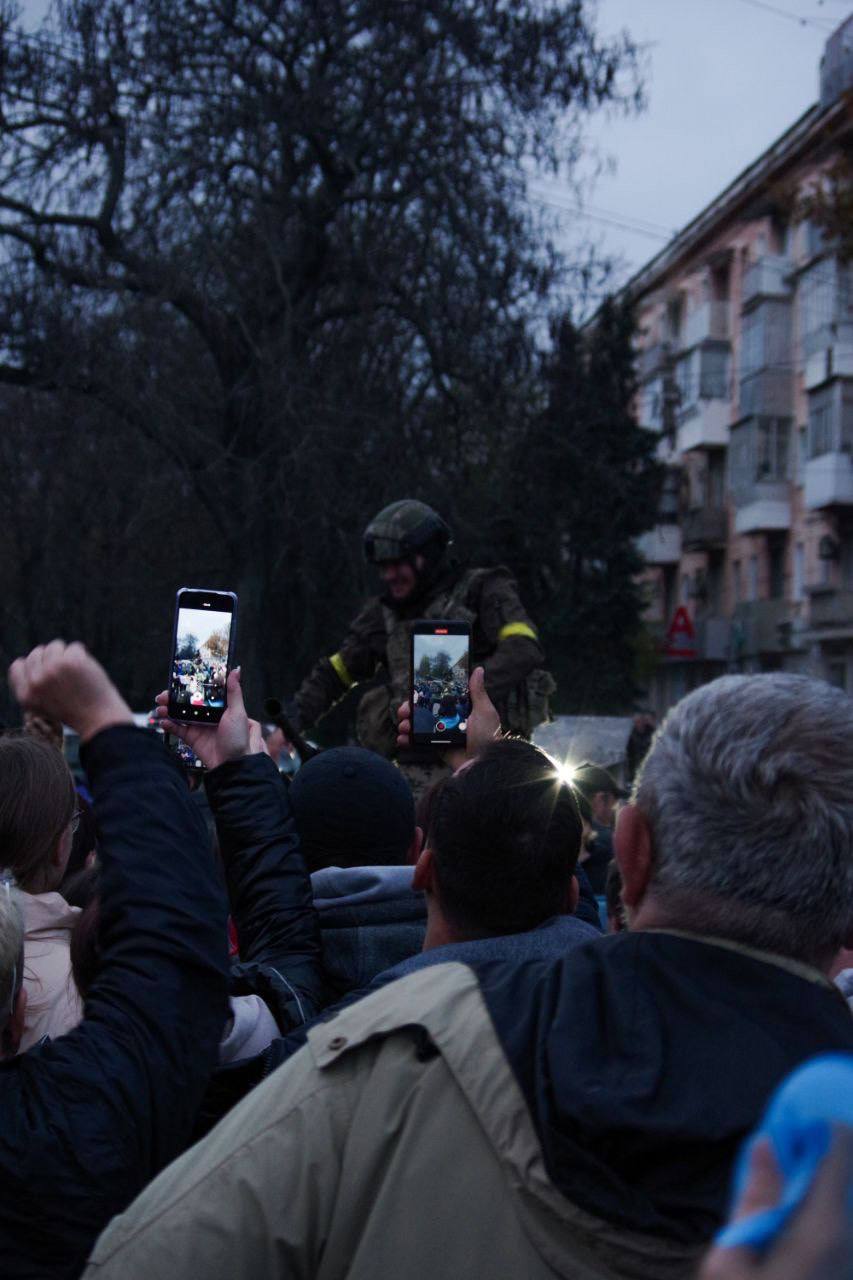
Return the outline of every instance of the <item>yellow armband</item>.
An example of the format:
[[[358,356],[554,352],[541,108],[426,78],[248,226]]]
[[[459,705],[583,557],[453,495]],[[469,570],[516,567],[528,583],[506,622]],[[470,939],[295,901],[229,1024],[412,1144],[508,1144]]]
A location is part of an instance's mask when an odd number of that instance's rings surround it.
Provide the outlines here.
[[[526,623],[520,622],[509,623],[502,627],[497,638],[499,643],[504,640],[513,636],[522,636],[538,642],[538,637],[535,629]]]
[[[350,673],[340,653],[335,653],[330,657],[329,661],[333,669],[343,685],[347,689],[351,688],[355,682]]]

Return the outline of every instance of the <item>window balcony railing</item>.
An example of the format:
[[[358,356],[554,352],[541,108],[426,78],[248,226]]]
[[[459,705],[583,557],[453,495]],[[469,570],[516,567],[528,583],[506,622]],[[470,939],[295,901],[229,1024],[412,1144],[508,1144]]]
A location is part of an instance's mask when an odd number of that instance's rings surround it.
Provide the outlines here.
[[[791,290],[791,280],[792,264],[785,256],[768,254],[758,259],[747,267],[743,279],[741,297],[741,305],[745,307],[758,299],[773,297],[789,297]]]
[[[734,640],[739,654],[743,656],[780,652],[790,648],[790,629],[793,619],[791,603],[783,599],[775,599],[739,603],[735,607],[733,621]]]
[[[739,390],[739,419],[759,416],[771,417],[788,416],[792,412],[793,390],[793,380],[789,369],[764,369],[742,377]]]
[[[682,518],[682,542],[684,549],[689,551],[712,549],[725,546],[728,532],[728,518],[726,509],[721,507],[702,507],[686,511]]]
[[[693,347],[707,341],[726,341],[730,338],[729,317],[729,302],[720,300],[710,300],[703,303],[686,316],[681,346],[685,349]]]

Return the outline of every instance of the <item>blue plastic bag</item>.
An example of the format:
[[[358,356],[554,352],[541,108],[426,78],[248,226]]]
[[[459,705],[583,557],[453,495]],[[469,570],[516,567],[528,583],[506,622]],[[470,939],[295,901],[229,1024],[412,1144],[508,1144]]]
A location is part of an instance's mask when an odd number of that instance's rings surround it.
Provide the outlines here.
[[[746,1245],[761,1251],[776,1239],[805,1198],[831,1143],[833,1126],[844,1125],[853,1128],[853,1054],[838,1053],[819,1056],[793,1072],[779,1087],[771,1099],[760,1127],[744,1146],[737,1164],[734,1186],[734,1200],[738,1201],[744,1190],[748,1179],[751,1150],[760,1138],[769,1139],[784,1180],[782,1197],[776,1206],[756,1213],[724,1228],[717,1237],[717,1243],[725,1247]],[[853,1216],[853,1187],[848,1191],[847,1212]]]

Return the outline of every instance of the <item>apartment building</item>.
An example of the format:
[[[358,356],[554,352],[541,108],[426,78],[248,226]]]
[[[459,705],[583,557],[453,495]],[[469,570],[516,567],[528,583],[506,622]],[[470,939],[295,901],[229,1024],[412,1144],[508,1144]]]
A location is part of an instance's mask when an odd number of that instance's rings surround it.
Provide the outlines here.
[[[627,287],[637,303],[640,334],[638,415],[642,426],[659,435],[659,455],[667,469],[658,525],[641,540],[649,595],[647,622],[661,653],[649,698],[660,713],[690,689],[724,672],[782,670],[814,673],[853,693],[853,264],[844,264],[813,224],[791,221],[791,194],[804,189],[853,138],[853,14],[829,40],[821,63],[821,99],[634,277]]]

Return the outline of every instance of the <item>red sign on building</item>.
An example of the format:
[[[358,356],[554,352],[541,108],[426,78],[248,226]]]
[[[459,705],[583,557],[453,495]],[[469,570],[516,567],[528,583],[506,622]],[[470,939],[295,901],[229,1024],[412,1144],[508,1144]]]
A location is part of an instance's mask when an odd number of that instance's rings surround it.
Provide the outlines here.
[[[676,610],[665,636],[664,651],[666,657],[686,659],[696,658],[697,652],[695,645],[695,629],[686,607],[680,605]]]

